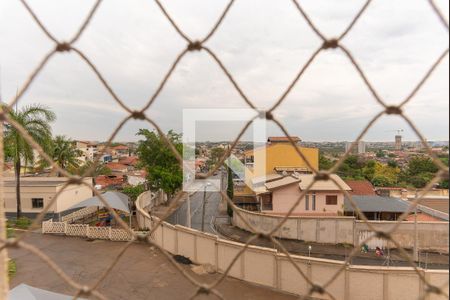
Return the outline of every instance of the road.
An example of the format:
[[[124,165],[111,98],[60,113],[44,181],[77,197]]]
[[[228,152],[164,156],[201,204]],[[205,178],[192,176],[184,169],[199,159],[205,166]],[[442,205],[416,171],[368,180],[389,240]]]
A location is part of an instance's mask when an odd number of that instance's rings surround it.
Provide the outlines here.
[[[206,197],[205,206],[204,231],[213,234],[217,234],[214,224],[219,209],[219,205],[222,199],[220,192],[206,192],[200,191],[195,193],[191,194],[190,198],[191,214],[191,228],[201,231],[202,227],[203,198]],[[179,224],[188,227],[188,205],[186,200],[173,214],[166,219],[166,221],[172,224]],[[223,184],[226,184],[225,176],[220,171],[219,174],[210,178],[213,179],[220,179],[224,176]]]

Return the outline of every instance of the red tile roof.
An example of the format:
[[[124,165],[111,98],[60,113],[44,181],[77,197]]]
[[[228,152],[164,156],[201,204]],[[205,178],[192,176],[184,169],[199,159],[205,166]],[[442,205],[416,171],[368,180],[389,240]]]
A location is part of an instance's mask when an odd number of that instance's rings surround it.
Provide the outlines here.
[[[117,150],[128,150],[129,148],[127,146],[123,145],[117,145],[119,146],[112,147],[112,149]]]
[[[432,221],[430,222],[437,221],[443,221],[440,219],[438,219],[434,217],[424,213],[418,213],[417,216],[417,221]],[[414,214],[410,214],[405,220],[406,221],[414,221],[415,219],[415,218]]]
[[[119,164],[127,165],[128,166],[135,166],[138,162],[138,157],[132,156],[128,157],[124,157],[119,159]]]
[[[111,162],[109,164],[108,162],[105,166],[113,171],[121,171],[125,169],[127,170],[128,168],[129,167],[123,164]]]
[[[351,194],[355,195],[366,196],[374,196],[376,195],[374,187],[369,181],[365,180],[346,180],[347,185],[352,189]]]
[[[117,185],[121,185],[125,182],[124,177],[123,175],[103,175],[96,177],[95,180],[96,185],[101,185],[103,189],[110,186]]]

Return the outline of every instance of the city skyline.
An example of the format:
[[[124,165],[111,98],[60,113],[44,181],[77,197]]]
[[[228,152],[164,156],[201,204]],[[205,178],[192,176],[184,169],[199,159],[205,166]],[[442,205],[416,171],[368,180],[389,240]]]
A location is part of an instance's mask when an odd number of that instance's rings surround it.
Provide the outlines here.
[[[253,10],[256,0],[236,3],[208,46],[215,51],[247,95],[258,106],[267,110],[285,90],[315,49],[320,45],[320,41],[289,2],[275,4],[270,1],[257,1],[258,11]],[[121,99],[134,110],[142,107],[156,89],[175,58],[186,46],[152,2],[137,1],[122,7],[119,2],[111,1],[104,4],[76,45],[90,58]],[[439,26],[439,20],[432,14],[424,14],[422,10],[431,10],[426,1],[411,1],[407,7],[397,8],[403,4],[387,1],[375,1],[342,43],[351,51],[378,92],[390,104],[399,103],[407,96],[447,45],[446,31]],[[370,93],[346,57],[340,51],[325,51],[320,54],[284,102],[274,113],[286,126],[291,135],[301,136],[305,140],[330,141],[353,141],[372,117],[382,110]],[[76,138],[92,140],[105,140],[126,114],[111,97],[89,68],[72,53],[56,55],[44,69],[19,103],[19,107],[32,103],[40,103],[53,109],[58,116],[53,132]],[[148,115],[165,131],[172,129],[182,133],[181,121],[182,110],[186,108],[247,108],[246,104],[217,65],[204,53],[190,53],[183,59],[159,97],[148,111]],[[19,2],[8,0],[2,2],[0,25],[21,22],[18,27],[0,26],[0,53],[2,100],[8,103],[43,56],[53,45],[42,33]],[[405,108],[406,113],[429,140],[447,140],[449,135],[448,104],[448,57],[416,96]],[[52,33],[61,41],[73,34],[90,8],[90,3],[81,5],[76,1],[52,2],[41,1],[29,3]],[[167,3],[167,8],[190,37],[202,37],[214,23],[227,1],[208,3],[197,0],[189,5],[182,1],[177,0]],[[331,10],[313,1],[305,1],[305,9],[309,12],[314,23],[329,37],[339,35],[365,1],[342,1]],[[418,139],[404,121],[397,117],[386,117],[377,122],[367,133],[365,140],[390,141],[393,137],[392,129],[404,128],[404,140]],[[135,135],[139,128],[148,128],[148,124],[131,120],[120,132],[116,140],[139,140]],[[213,129],[205,134],[214,139],[232,140],[238,133],[237,129],[227,131]],[[115,24],[126,13],[133,14],[134,19]],[[281,131],[274,126],[269,129],[268,135],[282,135]],[[376,17],[391,12],[397,13],[392,18],[380,20]],[[53,14],[55,10],[61,11],[62,6],[68,14]],[[448,2],[442,1],[443,10],[448,12]],[[245,19],[252,12],[252,20]],[[370,29],[370,38],[364,33]]]

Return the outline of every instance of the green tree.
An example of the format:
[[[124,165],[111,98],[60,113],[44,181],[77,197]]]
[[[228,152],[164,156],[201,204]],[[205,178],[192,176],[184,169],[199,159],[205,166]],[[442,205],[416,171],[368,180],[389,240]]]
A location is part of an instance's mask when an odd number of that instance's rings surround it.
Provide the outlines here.
[[[145,192],[145,188],[144,185],[140,184],[141,185],[133,186],[127,186],[123,188],[122,192],[128,196],[130,197],[130,198],[133,202],[136,201],[137,197],[144,192]]]
[[[207,162],[207,164],[210,168],[215,166],[219,161],[225,154],[225,149],[220,147],[216,147],[212,149],[211,148],[211,152],[210,157]]]
[[[430,182],[434,177],[438,170],[438,167],[434,163],[432,159],[427,157],[418,156],[411,159],[408,164],[406,171],[406,176],[407,182],[417,188],[422,188],[426,186],[428,182]]]
[[[79,158],[82,154],[82,152],[76,148],[76,146],[72,140],[65,137],[66,136],[57,135],[53,140],[50,152],[50,155],[55,163],[57,163],[62,169],[67,170],[71,169],[71,170],[79,168],[82,162]],[[47,161],[41,159],[40,163],[41,167],[45,167],[49,165]],[[61,176],[60,172],[57,172],[57,176],[60,177]]]
[[[144,139],[138,142],[137,152],[142,166],[146,168],[148,174],[147,178],[151,188],[157,190],[162,189],[170,198],[181,187],[183,179],[182,170],[178,161],[175,155],[159,134],[145,129],[140,129],[137,135],[142,136]],[[166,138],[172,142],[178,153],[183,154],[183,146],[181,142],[181,135],[171,130],[166,134]]]
[[[37,143],[42,147],[44,151],[49,152],[50,149],[52,133],[50,123],[56,120],[56,115],[47,107],[37,104],[26,106],[19,110],[11,110],[2,105],[2,109],[8,112],[8,116],[22,127],[33,139]],[[32,148],[18,130],[10,124],[6,123],[4,135],[5,152],[9,157],[5,158],[12,160],[14,164],[16,189],[17,213],[17,219],[21,218],[20,174],[24,162],[26,168],[29,163],[33,163],[35,159]]]
[[[319,153],[319,169],[322,170],[328,170],[332,168],[334,164],[332,160],[328,159],[322,152],[321,150]]]
[[[431,158],[425,157],[416,156],[409,161],[408,166],[408,171],[410,175],[417,175],[421,173],[435,173],[438,171],[438,167],[436,166]]]

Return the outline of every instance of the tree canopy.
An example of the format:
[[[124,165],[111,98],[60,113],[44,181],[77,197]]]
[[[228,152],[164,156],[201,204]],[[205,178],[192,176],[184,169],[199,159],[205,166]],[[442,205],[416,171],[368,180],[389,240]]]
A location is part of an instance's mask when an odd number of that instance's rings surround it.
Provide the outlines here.
[[[150,185],[151,189],[156,190],[162,189],[170,198],[174,193],[181,188],[183,180],[182,169],[175,155],[160,135],[156,132],[145,129],[140,129],[137,135],[143,137],[143,139],[139,141],[137,151],[140,161],[141,166],[145,168],[148,174],[147,178]],[[183,153],[183,147],[180,134],[178,134],[171,130],[166,134],[166,138],[173,144],[180,155]]]

